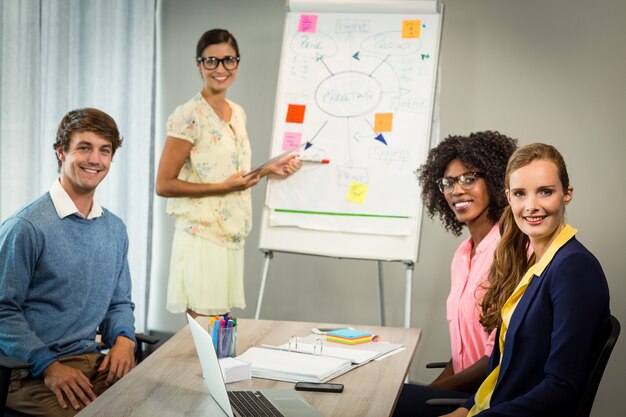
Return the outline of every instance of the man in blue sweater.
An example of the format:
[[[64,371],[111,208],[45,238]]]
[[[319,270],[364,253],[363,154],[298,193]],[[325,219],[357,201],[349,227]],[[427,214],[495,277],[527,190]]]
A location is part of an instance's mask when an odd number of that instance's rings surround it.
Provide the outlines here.
[[[69,112],[60,123],[54,148],[59,165],[60,177],[52,185],[49,191],[5,221],[0,227],[0,351],[4,354],[34,363],[30,371],[13,372],[7,403],[10,408],[31,414],[51,416],[72,416],[133,368],[135,347],[133,305],[131,298],[131,281],[127,259],[128,239],[124,224],[120,219],[99,205],[94,196],[97,187],[107,174],[114,154],[122,141],[115,122],[109,115],[97,109],[85,108]],[[110,350],[106,356],[101,354],[99,345],[95,340],[97,327],[102,331],[102,341]]]

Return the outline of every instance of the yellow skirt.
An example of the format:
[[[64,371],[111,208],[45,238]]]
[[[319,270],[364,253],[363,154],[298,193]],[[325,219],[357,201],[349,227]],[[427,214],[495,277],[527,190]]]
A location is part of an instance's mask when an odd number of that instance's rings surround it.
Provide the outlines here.
[[[177,228],[174,235],[171,254],[167,301],[167,309],[173,313],[182,313],[190,309],[202,315],[219,315],[230,311],[234,307],[244,309],[245,304],[243,274],[244,264],[244,249],[235,250],[222,247],[206,239],[199,237]]]

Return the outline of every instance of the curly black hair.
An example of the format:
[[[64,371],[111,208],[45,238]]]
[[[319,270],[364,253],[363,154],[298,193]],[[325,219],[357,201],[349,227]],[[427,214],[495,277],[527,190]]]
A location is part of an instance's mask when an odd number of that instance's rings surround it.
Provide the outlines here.
[[[468,136],[449,136],[429,152],[426,162],[419,169],[419,182],[422,189],[422,199],[431,219],[438,214],[445,229],[457,236],[461,234],[464,224],[458,221],[454,213],[447,203],[444,196],[439,190],[436,180],[443,177],[448,164],[455,159],[459,159],[466,167],[480,171],[485,175],[485,180],[489,194],[488,218],[495,224],[499,219],[507,203],[504,191],[505,172],[508,160],[517,147],[517,140],[503,135],[496,131],[473,132]]]

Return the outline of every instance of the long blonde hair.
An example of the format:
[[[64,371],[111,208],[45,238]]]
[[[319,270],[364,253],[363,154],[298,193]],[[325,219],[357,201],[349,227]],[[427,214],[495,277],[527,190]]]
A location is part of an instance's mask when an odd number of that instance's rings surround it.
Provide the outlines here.
[[[507,205],[500,219],[499,224],[501,239],[494,253],[494,259],[489,272],[488,286],[481,305],[482,311],[480,324],[489,332],[501,325],[501,310],[505,303],[511,295],[529,267],[528,251],[529,245],[529,238],[517,226],[511,208]],[[569,189],[569,179],[566,166],[562,156],[554,146],[541,143],[534,143],[521,147],[515,151],[508,162],[505,177],[505,188],[509,190],[511,173],[537,160],[543,160],[552,162],[557,166],[560,180],[564,190]]]

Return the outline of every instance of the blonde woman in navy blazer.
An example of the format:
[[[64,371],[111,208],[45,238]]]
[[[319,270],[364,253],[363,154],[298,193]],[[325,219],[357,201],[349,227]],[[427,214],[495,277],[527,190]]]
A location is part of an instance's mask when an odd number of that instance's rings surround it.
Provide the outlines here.
[[[489,279],[489,288],[483,300],[481,322],[487,331],[498,328],[496,341],[489,368],[490,373],[475,395],[447,417],[499,416],[534,417],[545,416],[556,417],[573,415],[593,362],[601,347],[609,320],[609,294],[607,282],[599,262],[575,237],[576,230],[565,223],[565,206],[572,200],[573,192],[562,156],[553,146],[542,144],[531,144],[517,150],[509,160],[505,182],[508,205],[500,222],[502,238],[496,252]],[[534,254],[528,259],[528,244]]]

